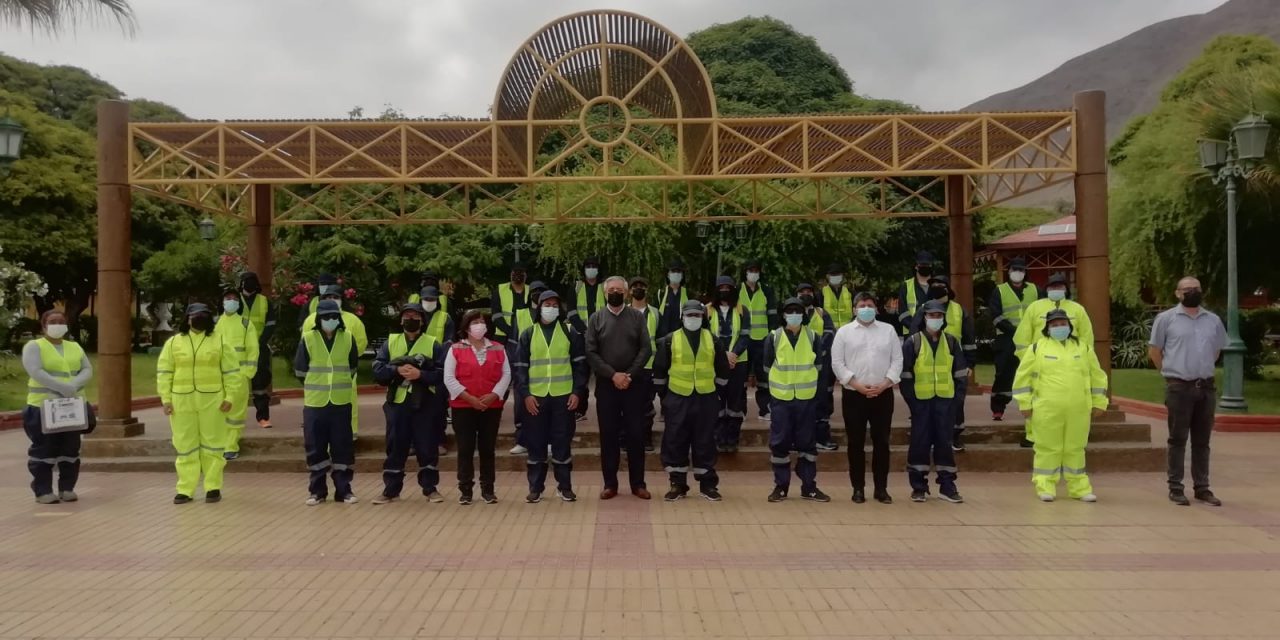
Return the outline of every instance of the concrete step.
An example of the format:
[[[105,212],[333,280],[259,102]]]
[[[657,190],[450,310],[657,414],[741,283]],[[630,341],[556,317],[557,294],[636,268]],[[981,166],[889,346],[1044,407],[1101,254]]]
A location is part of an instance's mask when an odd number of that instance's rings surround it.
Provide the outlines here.
[[[1106,442],[1092,445],[1086,454],[1090,472],[1129,471],[1160,471],[1165,469],[1165,448],[1148,443]],[[1013,444],[976,445],[956,455],[960,472],[1009,472],[1030,473],[1033,452]],[[86,457],[81,468],[95,472],[173,472],[172,452],[162,455],[133,455],[113,457]],[[229,462],[227,469],[232,472],[264,472],[303,473],[306,469],[300,448],[296,453],[245,453],[240,459]],[[721,471],[769,471],[769,451],[763,447],[744,447],[736,453],[718,455],[717,469]],[[599,451],[593,448],[577,449],[573,451],[575,471],[591,471],[600,469]],[[848,471],[847,451],[820,453],[818,467],[824,472]],[[383,460],[382,452],[360,451],[357,456],[356,467],[359,473],[380,473]],[[501,471],[520,471],[526,469],[526,456],[508,454],[506,448],[500,448],[496,457],[496,468]],[[891,446],[891,470],[896,473],[904,469],[906,462],[906,446]],[[457,456],[452,453],[441,458],[439,468],[446,474],[456,470]],[[657,452],[645,456],[648,470],[661,471]],[[412,458],[408,464],[408,471],[417,470]]]

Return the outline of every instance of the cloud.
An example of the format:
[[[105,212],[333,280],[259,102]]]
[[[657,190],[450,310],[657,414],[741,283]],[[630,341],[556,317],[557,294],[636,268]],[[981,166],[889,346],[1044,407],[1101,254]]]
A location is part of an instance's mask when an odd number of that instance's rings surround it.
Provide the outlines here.
[[[485,116],[504,66],[519,45],[544,24],[567,13],[598,8],[600,4],[583,0],[540,2],[477,0],[218,0],[132,0],[142,28],[132,41],[107,26],[85,27],[56,39],[9,26],[0,27],[0,52],[40,63],[68,64],[85,68],[132,96],[164,101],[198,118],[342,118],[354,105],[376,114],[387,103],[412,116]],[[641,13],[682,34],[749,15],[771,15],[812,36],[846,68],[862,95],[901,99],[931,110],[956,109],[987,96],[1026,83],[1074,57],[1156,21],[1210,10],[1223,0],[895,0],[799,0],[785,3],[761,0],[616,0],[611,7]]]

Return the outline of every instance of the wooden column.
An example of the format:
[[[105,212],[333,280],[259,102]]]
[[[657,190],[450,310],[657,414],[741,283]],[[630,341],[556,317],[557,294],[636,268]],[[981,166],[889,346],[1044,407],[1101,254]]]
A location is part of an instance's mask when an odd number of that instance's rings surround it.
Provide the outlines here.
[[[252,218],[248,228],[247,258],[249,269],[258,275],[264,293],[269,299],[273,294],[272,274],[274,269],[271,236],[271,229],[274,211],[274,194],[272,185],[254,183],[251,187]]]
[[[1100,363],[1110,381],[1111,361],[1110,274],[1108,224],[1107,165],[1105,127],[1105,91],[1094,90],[1075,93],[1073,102],[1076,115],[1075,138],[1077,167],[1074,184],[1077,231],[1076,261],[1077,283],[1075,298],[1084,306],[1090,317],[1095,337],[1095,349]]]
[[[96,302],[98,321],[98,370],[94,372],[99,388],[97,437],[124,437],[142,435],[145,426],[132,416],[131,397],[131,337],[131,195],[128,180],[128,132],[129,102],[103,99],[97,105],[97,170],[98,264]]]
[[[965,213],[965,177],[961,175],[947,176],[945,183],[949,236],[950,273],[951,285],[956,294],[956,301],[971,314],[975,312],[973,292],[973,273],[972,218]]]

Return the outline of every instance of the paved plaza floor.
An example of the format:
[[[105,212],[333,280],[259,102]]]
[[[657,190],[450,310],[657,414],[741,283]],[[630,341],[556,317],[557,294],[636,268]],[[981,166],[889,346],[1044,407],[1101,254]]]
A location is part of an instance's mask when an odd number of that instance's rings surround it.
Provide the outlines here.
[[[356,476],[360,504],[307,507],[304,475],[231,473],[223,503],[172,506],[173,475],[156,473],[85,473],[78,504],[35,505],[26,486],[25,438],[20,431],[0,435],[0,638],[801,638],[1280,638],[1280,495],[1275,490],[1280,439],[1273,435],[1225,433],[1214,436],[1214,487],[1227,505],[1176,507],[1167,502],[1161,473],[1115,473],[1095,475],[1098,504],[1036,502],[1026,473],[965,474],[961,457],[962,505],[909,502],[904,472],[891,476],[895,505],[852,504],[844,473],[819,475],[833,503],[765,502],[772,480],[765,472],[728,472],[722,480],[725,502],[714,504],[695,498],[671,504],[624,497],[601,503],[597,471],[577,474],[580,502],[526,505],[523,474],[499,475],[499,504],[458,506],[454,488],[443,487],[449,502],[432,505],[417,497],[382,507],[369,504],[382,486],[374,473]],[[655,490],[666,484],[656,472],[648,480]]]

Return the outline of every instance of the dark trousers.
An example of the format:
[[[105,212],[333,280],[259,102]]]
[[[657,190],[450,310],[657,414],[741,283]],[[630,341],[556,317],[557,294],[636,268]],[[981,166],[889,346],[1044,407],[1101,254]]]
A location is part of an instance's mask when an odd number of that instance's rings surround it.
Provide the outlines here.
[[[351,424],[352,405],[330,405],[323,407],[303,407],[305,460],[310,474],[309,494],[325,498],[328,494],[326,473],[332,473],[335,499],[341,500],[352,493],[351,484],[354,473],[354,446]]]
[[[1167,381],[1165,402],[1168,412],[1168,484],[1171,491],[1183,491],[1184,465],[1188,436],[1191,442],[1191,472],[1194,491],[1209,490],[1210,439],[1214,423],[1216,390],[1212,380],[1206,380],[1200,385],[1179,381]]]
[[[878,491],[886,489],[889,469],[890,427],[894,410],[893,391],[887,390],[874,398],[868,398],[855,391],[844,389],[842,393],[842,408],[848,440],[849,474],[852,488],[865,489],[865,453],[864,448],[869,425],[873,450],[872,460],[873,487]]]
[[[795,473],[799,478],[804,491],[816,490],[817,458],[816,440],[814,434],[816,423],[814,417],[817,405],[816,399],[783,401],[774,399],[772,404],[769,442],[770,458],[774,476],[775,485],[789,489],[791,477],[789,454],[796,451]]]
[[[509,395],[513,400],[514,408],[513,412],[514,438],[516,444],[527,448],[523,432],[524,421],[529,417],[524,406],[524,397],[513,383],[508,390]],[[507,362],[516,362],[518,341],[514,336],[505,344]],[[455,434],[457,434],[456,423],[455,425]]]
[[[652,381],[652,370],[643,370],[643,403],[644,427],[643,432],[645,445],[650,448],[654,442],[654,425],[658,410],[655,408],[656,388]],[[634,379],[632,385],[636,386],[638,380]]]
[[[256,414],[256,420],[270,420],[270,389],[272,382],[271,353],[267,345],[260,345],[256,372],[250,383],[252,399]]]
[[[829,444],[834,442],[831,434],[830,419],[834,412],[834,377],[828,362],[819,371],[818,389],[816,397],[815,418],[815,439],[817,443]]]
[[[990,408],[993,413],[1003,413],[1012,399],[1011,391],[1013,382],[1019,364],[1011,335],[1001,334],[996,337],[993,345],[995,369],[995,374],[991,389]]]
[[[952,442],[954,418],[952,414],[955,406],[951,398],[934,398],[923,401],[912,402],[910,440],[907,459],[908,479],[913,490],[927,491],[931,462],[937,473],[937,482],[942,493],[949,494],[956,491],[955,483],[957,471]]]
[[[444,445],[447,441],[447,435],[446,430],[448,422],[449,409],[445,393],[438,393],[433,408],[433,418],[432,423],[437,435],[436,443],[438,453],[440,445]]]
[[[23,427],[31,443],[28,450],[28,469],[32,477],[31,488],[36,497],[53,493],[53,472],[55,465],[59,471],[58,484],[58,493],[74,490],[78,479],[80,464],[81,433],[71,433],[44,434],[41,430],[42,419],[40,407],[26,406],[23,411]]]
[[[648,415],[651,407],[652,385],[649,371],[633,377],[630,387],[625,390],[618,390],[610,380],[596,379],[596,406],[600,433],[601,463],[604,487],[618,489],[618,472],[620,465],[620,440],[624,442],[627,454],[629,485],[632,490],[645,487],[645,458],[646,428],[651,435],[653,418]]]
[[[527,468],[529,490],[533,493],[541,493],[545,491],[548,461],[548,444],[551,449],[550,462],[554,469],[554,475],[558,489],[571,489],[572,454],[571,447],[576,428],[575,415],[568,410],[568,396],[538,397],[538,414],[527,416],[524,428],[525,438],[528,447]]]
[[[715,438],[718,445],[738,446],[741,430],[746,408],[746,382],[750,369],[750,362],[744,363],[740,362],[730,371],[727,384],[718,388],[719,408]]]
[[[717,394],[696,394],[685,397],[669,391],[661,402],[665,426],[662,439],[660,458],[673,486],[688,487],[687,474],[691,470],[702,488],[717,488],[718,476],[715,470],[716,454],[714,430],[720,404]]]
[[[501,415],[501,409],[488,409],[484,411],[478,411],[472,408],[455,408],[453,409],[454,419],[454,430],[458,447],[457,477],[459,490],[463,493],[470,495],[474,486],[475,464],[474,458],[478,453],[480,472],[480,485],[482,491],[492,491],[496,480],[495,461],[495,450]]]
[[[756,383],[755,390],[755,401],[759,416],[767,416],[770,412],[771,404],[773,400],[769,392],[768,384],[765,380],[764,369],[764,344],[763,339],[750,341],[748,347],[749,363]]]
[[[437,402],[431,397],[423,399],[424,407],[413,408],[406,403],[398,404],[387,402],[383,407],[386,420],[386,456],[383,467],[384,495],[388,497],[400,496],[404,484],[405,464],[412,447],[419,467],[417,475],[418,484],[425,494],[435,490],[439,483],[438,459]]]

